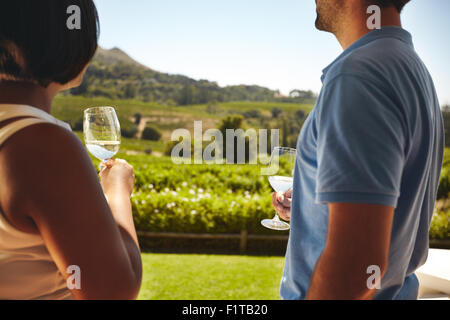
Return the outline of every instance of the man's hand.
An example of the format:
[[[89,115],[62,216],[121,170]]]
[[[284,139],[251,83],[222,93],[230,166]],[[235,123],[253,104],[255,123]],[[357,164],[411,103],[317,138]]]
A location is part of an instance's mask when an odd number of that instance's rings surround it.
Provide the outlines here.
[[[282,219],[286,221],[290,221],[291,211],[292,193],[292,189],[289,190],[285,192],[276,192],[272,193],[272,203],[274,208],[277,213]]]

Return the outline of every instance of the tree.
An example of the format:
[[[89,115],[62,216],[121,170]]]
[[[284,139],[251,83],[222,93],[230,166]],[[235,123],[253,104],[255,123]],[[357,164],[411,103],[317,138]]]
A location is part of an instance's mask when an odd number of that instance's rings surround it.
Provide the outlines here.
[[[159,129],[151,125],[147,125],[144,130],[142,134],[142,139],[146,140],[155,141],[159,141],[162,135],[162,134]]]
[[[131,83],[127,83],[125,86],[124,91],[124,98],[128,99],[132,99],[135,98],[136,94],[136,87],[132,84]]]
[[[244,120],[243,116],[239,115],[230,115],[223,119],[222,120],[219,126],[219,130],[220,130],[222,134],[224,139],[223,148],[223,158],[227,158],[227,149],[229,145],[234,144],[234,156],[233,163],[238,163],[240,159],[238,147],[239,141],[243,141],[240,139],[244,139],[245,147],[245,154],[243,160],[247,163],[250,159],[250,147],[249,138],[248,138],[236,131],[240,129],[245,130],[244,125]],[[227,129],[235,130],[234,141],[228,141],[226,133]]]
[[[259,118],[261,117],[261,113],[260,110],[249,110],[245,112],[244,111],[243,115],[246,119],[255,118]]]
[[[209,102],[210,100],[210,90],[207,88],[202,88],[198,90],[197,91],[197,95],[194,100],[196,101],[193,103],[204,104],[205,104]]]
[[[219,126],[219,129],[225,137],[226,135],[226,129],[235,129],[233,130],[241,129],[243,125],[244,118],[240,115],[230,115],[223,119],[222,120]]]
[[[289,146],[289,134],[290,134],[289,130],[289,126],[288,119],[285,118],[287,117],[283,117],[282,122],[282,145],[286,147]]]
[[[141,113],[137,113],[134,115],[135,123],[138,127],[141,122],[142,118],[142,114]]]
[[[302,120],[303,120],[305,116],[305,112],[304,111],[300,109],[301,110],[297,110],[295,114],[297,119]]]
[[[119,118],[121,130],[121,135],[126,138],[134,138],[138,132],[138,126],[128,119],[124,117]]]
[[[85,76],[80,86],[70,89],[70,93],[74,95],[83,95],[87,93],[88,91],[89,86],[91,82],[89,77],[87,76]]]
[[[193,104],[194,94],[194,89],[191,85],[187,85],[183,87],[183,88],[180,92],[177,101],[178,105],[182,106],[191,105]]]
[[[276,119],[276,117],[277,119],[279,115],[283,112],[282,109],[276,107],[272,109],[272,117]]]
[[[442,107],[442,114],[444,122],[445,138],[445,143],[446,147],[450,147],[450,105],[447,105]]]

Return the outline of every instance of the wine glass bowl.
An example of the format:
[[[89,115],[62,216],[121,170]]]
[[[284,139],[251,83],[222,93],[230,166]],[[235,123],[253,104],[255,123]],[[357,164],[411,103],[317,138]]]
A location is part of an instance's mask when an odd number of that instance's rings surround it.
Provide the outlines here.
[[[83,127],[85,144],[89,152],[95,157],[101,161],[101,165],[116,155],[120,148],[121,137],[120,124],[115,109],[112,107],[95,107],[84,110],[84,118]]]
[[[268,180],[275,192],[285,192],[289,190],[293,187],[293,177],[295,166],[296,153],[296,149],[279,147],[275,147],[273,151],[270,161],[270,165],[277,168],[278,175],[269,176]],[[275,217],[272,219],[266,219],[261,221],[261,224],[265,227],[273,230],[277,230],[281,231],[290,229],[290,225],[283,221],[281,221],[277,213],[275,213]]]

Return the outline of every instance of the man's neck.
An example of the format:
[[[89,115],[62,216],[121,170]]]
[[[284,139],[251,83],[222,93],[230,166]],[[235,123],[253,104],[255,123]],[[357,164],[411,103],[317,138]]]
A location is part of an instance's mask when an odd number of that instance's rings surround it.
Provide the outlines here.
[[[345,50],[349,47],[356,41],[373,30],[367,28],[367,19],[371,16],[367,14],[362,15],[358,12],[356,10],[351,19],[347,19],[348,23],[342,27],[342,31],[335,34],[343,50]],[[401,22],[400,15],[397,10],[393,7],[386,8],[381,8],[381,27],[390,26],[395,26],[400,27],[402,26]]]
[[[51,112],[52,103],[57,92],[51,85],[47,88],[32,83],[1,80],[0,83],[0,104],[16,104],[33,106],[49,113]]]

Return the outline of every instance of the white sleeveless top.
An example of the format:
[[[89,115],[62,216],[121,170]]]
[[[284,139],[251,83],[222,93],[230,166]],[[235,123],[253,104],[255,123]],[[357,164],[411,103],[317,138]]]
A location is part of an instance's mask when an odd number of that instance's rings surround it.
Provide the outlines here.
[[[41,299],[45,300],[74,299],[64,279],[50,255],[41,236],[22,232],[10,225],[0,210],[0,300],[10,299],[17,300]],[[33,107],[20,105],[6,105],[0,104],[0,123],[6,120],[21,117],[29,117],[24,119],[17,120],[0,128],[0,146],[10,137],[25,127],[40,123],[54,123],[71,131],[70,125],[55,118],[49,114],[39,109]]]

